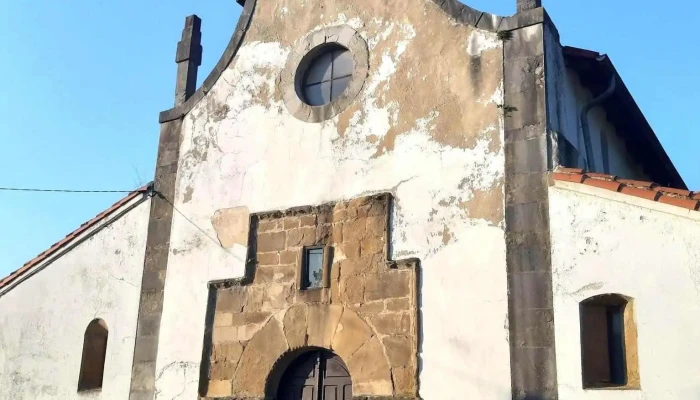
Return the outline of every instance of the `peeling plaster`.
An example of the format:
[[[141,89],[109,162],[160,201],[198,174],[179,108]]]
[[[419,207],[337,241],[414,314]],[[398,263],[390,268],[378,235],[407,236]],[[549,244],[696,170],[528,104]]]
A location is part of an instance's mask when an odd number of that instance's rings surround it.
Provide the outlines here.
[[[234,244],[238,244],[242,246],[247,246],[248,240],[249,223],[250,217],[247,207],[244,206],[227,209],[217,210],[212,218],[212,224],[216,232],[221,245],[225,248],[231,248]]]
[[[388,191],[395,196],[391,244],[394,257],[420,257],[423,270],[424,353],[421,397],[450,399],[451,393],[488,400],[510,397],[509,349],[503,324],[507,311],[503,217],[505,155],[503,149],[503,117],[497,105],[503,103],[502,50],[496,35],[453,23],[432,1],[408,0],[397,2],[343,2],[308,0],[301,3],[287,1],[259,3],[247,36],[235,59],[206,97],[185,117],[176,197],[178,210],[202,230],[195,228],[179,213],[173,217],[172,247],[180,249],[195,236],[216,237],[226,247],[220,231],[211,219],[219,211],[242,207],[251,212],[318,204]],[[341,24],[350,25],[366,39],[370,53],[370,70],[363,90],[354,102],[338,116],[318,124],[304,123],[287,114],[278,81],[292,47],[310,32]],[[172,255],[169,261],[157,372],[173,362],[198,362],[200,357],[208,280],[243,276],[245,249],[240,240],[225,241],[235,245],[227,250],[204,239],[201,248]],[[165,398],[182,390],[182,375],[166,370],[156,385]],[[465,317],[456,324],[451,311],[459,303]],[[185,395],[196,396],[197,383],[187,384]],[[474,321],[479,321],[480,329],[474,330]],[[465,356],[474,362],[462,363]]]
[[[700,236],[700,220],[663,212],[651,207],[659,207],[655,203],[644,199],[617,193],[606,194],[604,189],[590,188],[585,193],[559,187],[558,183],[549,190],[552,248],[552,260],[557,368],[560,398],[576,400],[589,398],[592,391],[581,389],[579,302],[592,296],[608,293],[617,293],[634,299],[634,309],[638,330],[638,349],[641,390],[625,391],[625,399],[689,399],[698,397],[700,384],[700,367],[697,362],[697,339],[700,335],[700,323],[697,318],[700,312],[700,244],[696,238]],[[597,399],[620,399],[620,391],[595,390]],[[624,202],[612,199],[616,195],[623,198]]]

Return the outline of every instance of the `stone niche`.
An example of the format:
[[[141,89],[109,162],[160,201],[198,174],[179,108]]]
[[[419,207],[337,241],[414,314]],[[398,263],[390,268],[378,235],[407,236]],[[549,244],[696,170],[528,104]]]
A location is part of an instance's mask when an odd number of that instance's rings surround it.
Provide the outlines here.
[[[419,262],[415,259],[392,261],[388,259],[391,195],[382,194],[329,204],[255,214],[250,219],[248,266],[244,278],[211,283],[204,342],[200,396],[208,398],[249,399],[273,399],[277,381],[286,359],[307,349],[327,349],[338,355],[347,366],[352,382],[353,398],[417,399],[418,349],[417,270]],[[304,250],[310,246],[324,248],[323,287],[304,290],[300,285]]]

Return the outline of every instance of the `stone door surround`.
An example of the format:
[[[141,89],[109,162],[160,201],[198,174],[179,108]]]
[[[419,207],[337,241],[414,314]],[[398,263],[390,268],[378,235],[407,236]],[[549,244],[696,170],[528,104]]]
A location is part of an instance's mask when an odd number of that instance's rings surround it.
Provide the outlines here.
[[[271,399],[287,364],[304,351],[326,349],[338,355],[347,366],[351,376],[354,398],[416,399],[418,391],[418,358],[417,260],[392,261],[387,259],[389,238],[388,223],[392,196],[383,194],[328,204],[251,215],[247,275],[241,279],[211,283],[207,327],[204,344],[202,396],[207,398],[250,399]],[[330,249],[331,258],[327,264],[329,280],[327,287],[300,291],[301,253],[307,246],[321,246]]]

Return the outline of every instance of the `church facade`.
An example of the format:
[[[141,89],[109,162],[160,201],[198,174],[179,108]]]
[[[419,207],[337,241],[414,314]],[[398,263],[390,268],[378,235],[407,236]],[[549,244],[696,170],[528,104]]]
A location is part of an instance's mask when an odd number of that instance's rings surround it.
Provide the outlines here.
[[[480,12],[454,0],[347,1],[343,0],[240,0],[242,13],[227,49],[200,88],[195,85],[201,57],[201,20],[188,16],[178,47],[175,107],[160,114],[160,138],[154,183],[138,189],[0,282],[0,399],[328,399],[680,399],[700,396],[700,368],[697,364],[700,304],[700,192],[689,192],[607,55],[562,45],[556,27],[538,0],[516,0],[517,13],[507,18]]]

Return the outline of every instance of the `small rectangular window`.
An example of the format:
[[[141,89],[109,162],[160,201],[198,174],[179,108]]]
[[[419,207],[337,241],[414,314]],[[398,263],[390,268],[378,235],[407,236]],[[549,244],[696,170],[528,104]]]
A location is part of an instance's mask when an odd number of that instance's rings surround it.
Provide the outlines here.
[[[580,309],[581,315],[581,335],[582,367],[584,388],[597,388],[626,386],[628,382],[626,359],[625,336],[625,304],[620,300],[603,297],[583,302]]]
[[[302,271],[303,276],[302,285],[302,289],[314,289],[323,287],[323,269],[324,249],[321,247],[314,247],[304,249],[304,263]]]

